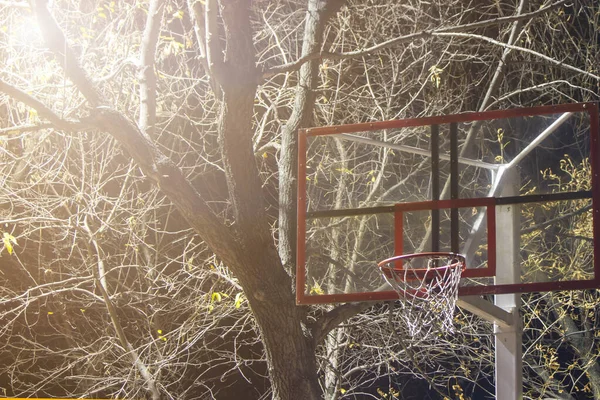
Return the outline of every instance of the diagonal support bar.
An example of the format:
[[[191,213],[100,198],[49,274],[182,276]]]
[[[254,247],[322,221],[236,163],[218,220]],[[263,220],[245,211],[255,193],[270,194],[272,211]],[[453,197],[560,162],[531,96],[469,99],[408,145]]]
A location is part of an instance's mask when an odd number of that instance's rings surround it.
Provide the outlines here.
[[[515,323],[515,312],[509,312],[495,305],[479,296],[463,296],[457,299],[457,305],[462,308],[484,319],[489,322],[492,322],[500,326],[507,328],[511,326]]]

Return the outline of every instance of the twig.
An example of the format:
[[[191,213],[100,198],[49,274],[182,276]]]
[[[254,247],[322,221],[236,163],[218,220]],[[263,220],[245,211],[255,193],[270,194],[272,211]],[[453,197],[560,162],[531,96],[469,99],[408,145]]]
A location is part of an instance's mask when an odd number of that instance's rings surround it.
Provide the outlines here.
[[[0,129],[0,135],[5,134],[10,135],[10,136],[19,134],[25,132],[37,131],[42,129],[46,129],[54,127],[56,125],[49,123],[43,124],[37,124],[21,125],[10,127]]]
[[[7,1],[0,1],[0,6],[3,6],[15,8],[26,8],[26,9],[30,8],[30,6],[27,2]]]
[[[62,119],[49,108],[37,99],[18,88],[14,87],[0,79],[0,91],[36,110],[39,116],[45,118],[57,127],[66,130],[72,130],[82,128],[79,124]],[[12,127],[10,130],[14,130]]]
[[[116,308],[109,295],[108,290],[104,265],[99,246],[94,236],[87,223],[86,217],[83,222],[83,228],[87,233],[93,246],[97,261],[97,269],[93,269],[93,273],[97,286],[101,293],[112,323],[122,347],[125,349],[147,385],[148,390],[152,395],[152,399],[156,400],[160,399],[160,393],[157,388],[155,379],[148,368],[141,359],[137,351],[128,340],[120,322]]]
[[[600,80],[600,76],[591,73],[560,61],[558,61],[548,56],[530,49],[506,43],[490,38],[486,36],[466,33],[452,32],[453,33],[440,32],[436,32],[431,35],[441,37],[457,37],[480,40],[503,47],[503,48],[515,50],[529,54],[542,59],[561,68],[573,71],[592,78],[596,80]]]
[[[428,38],[441,33],[456,33],[485,27],[528,19],[536,17],[558,7],[564,4],[567,0],[561,0],[548,6],[533,12],[507,17],[503,17],[462,25],[450,27],[444,27],[432,30],[426,30],[398,37],[375,45],[365,49],[348,52],[314,52],[306,55],[293,62],[270,68],[263,71],[262,78],[267,79],[275,75],[282,73],[296,71],[306,62],[317,59],[329,59],[333,60],[340,59],[345,59],[361,57],[383,49],[392,47],[399,44],[411,42],[420,39]]]
[[[542,228],[553,224],[563,219],[564,219],[581,214],[591,209],[592,205],[588,205],[579,209],[560,216],[558,217],[530,227],[521,230],[521,234],[526,234]]]

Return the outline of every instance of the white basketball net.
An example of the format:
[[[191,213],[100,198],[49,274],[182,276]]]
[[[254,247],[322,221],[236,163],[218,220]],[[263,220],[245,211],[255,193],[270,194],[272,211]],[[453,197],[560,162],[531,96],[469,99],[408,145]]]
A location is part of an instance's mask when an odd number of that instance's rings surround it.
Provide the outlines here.
[[[385,280],[399,295],[401,302],[396,308],[412,337],[426,338],[441,332],[453,332],[453,319],[461,274],[465,267],[465,258],[461,255],[450,253],[424,253],[395,257],[379,263],[379,267]]]

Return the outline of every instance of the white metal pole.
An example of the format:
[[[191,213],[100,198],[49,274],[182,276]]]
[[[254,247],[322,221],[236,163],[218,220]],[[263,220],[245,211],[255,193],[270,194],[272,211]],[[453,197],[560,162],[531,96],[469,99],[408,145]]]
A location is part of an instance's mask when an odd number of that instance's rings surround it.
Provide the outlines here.
[[[495,340],[495,374],[496,400],[517,400],[523,398],[522,379],[523,366],[522,359],[522,322],[519,315],[520,303],[520,294],[504,294],[495,296],[495,305],[514,315],[513,324],[509,326],[502,324],[494,324]],[[520,214],[520,209],[519,205],[496,206],[496,242],[497,262],[495,284],[502,284],[518,283],[520,279],[520,232],[519,228]],[[502,190],[502,196],[514,196],[519,194],[520,180],[516,168],[511,168],[504,171],[504,184]]]

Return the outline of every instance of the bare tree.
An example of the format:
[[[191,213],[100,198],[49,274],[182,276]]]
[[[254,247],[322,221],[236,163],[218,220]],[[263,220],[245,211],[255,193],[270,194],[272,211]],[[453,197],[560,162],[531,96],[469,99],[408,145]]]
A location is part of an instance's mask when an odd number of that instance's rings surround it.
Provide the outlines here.
[[[265,2],[227,1],[73,2],[0,2],[1,116],[0,166],[2,173],[0,216],[5,246],[1,255],[2,355],[1,376],[7,377],[12,395],[40,395],[60,391],[69,395],[137,396],[145,393],[154,398],[200,398],[224,396],[228,386],[243,376],[257,396],[270,394],[276,399],[352,398],[379,389],[393,397],[404,376],[420,376],[441,393],[454,394],[491,376],[490,326],[471,316],[458,314],[461,333],[429,353],[417,342],[396,340],[405,334],[385,306],[296,307],[292,285],[295,270],[296,132],[301,127],[377,120],[596,98],[598,40],[590,27],[597,23],[597,6],[590,2],[567,7],[564,1],[513,4],[493,2],[360,2],[324,0]],[[393,201],[379,183],[394,173],[404,175],[396,194],[406,196],[420,186],[420,159],[404,158],[397,172],[390,170],[389,154],[381,152],[368,184],[343,171],[332,178],[331,192],[336,202]],[[357,219],[343,228],[354,231],[352,244],[340,228],[327,241],[330,261],[356,267],[366,256],[360,251],[372,236],[372,220]],[[343,158],[363,156],[356,149],[337,143],[316,153],[315,160],[325,160],[329,151]],[[532,372],[544,377],[543,362],[532,357]],[[337,249],[341,246],[356,246],[344,260]],[[558,305],[555,318],[571,330]],[[378,387],[383,376],[390,379],[386,388]],[[421,362],[434,354],[435,365]],[[467,140],[461,151],[472,151]]]

